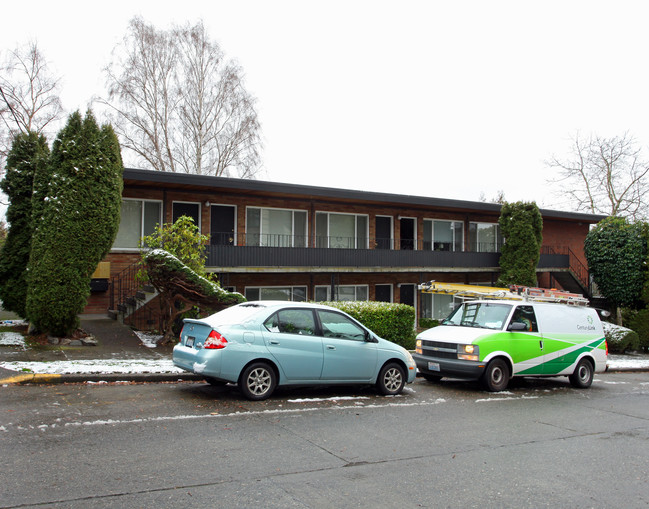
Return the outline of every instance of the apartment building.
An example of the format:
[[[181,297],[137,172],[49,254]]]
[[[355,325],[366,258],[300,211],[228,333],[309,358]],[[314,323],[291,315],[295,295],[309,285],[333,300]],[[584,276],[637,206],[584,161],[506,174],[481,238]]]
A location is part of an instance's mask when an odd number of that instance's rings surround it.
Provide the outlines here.
[[[119,305],[116,289],[128,286],[125,280],[133,278],[132,265],[139,260],[138,244],[141,237],[152,232],[156,224],[174,221],[182,215],[192,216],[203,234],[210,236],[206,266],[208,271],[216,273],[223,287],[242,293],[248,299],[321,300],[372,300],[403,303],[415,306],[419,317],[441,318],[454,306],[452,295],[418,295],[417,284],[431,280],[486,285],[494,285],[499,275],[499,252],[503,242],[498,225],[500,204],[290,184],[253,180],[125,169],[121,225],[112,250],[105,260],[105,284],[97,284],[85,312],[98,313]],[[604,218],[598,215],[541,209],[544,223],[541,256],[537,269],[540,286],[554,287],[589,294],[589,281],[583,245],[590,226]]]

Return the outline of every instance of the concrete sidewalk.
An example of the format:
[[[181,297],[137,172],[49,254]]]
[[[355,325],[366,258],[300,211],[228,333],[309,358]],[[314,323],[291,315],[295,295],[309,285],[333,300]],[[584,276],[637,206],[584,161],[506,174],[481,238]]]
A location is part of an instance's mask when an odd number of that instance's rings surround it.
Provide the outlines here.
[[[96,338],[96,346],[83,346],[75,344],[63,345],[29,346],[25,344],[20,334],[15,333],[16,344],[0,344],[0,384],[35,383],[60,383],[128,381],[151,382],[187,380],[202,380],[201,376],[183,371],[172,364],[172,346],[148,347],[129,327],[103,316],[81,317],[81,328]],[[610,355],[609,362],[609,371],[649,371],[649,355]],[[0,332],[0,338],[6,338],[8,334]]]

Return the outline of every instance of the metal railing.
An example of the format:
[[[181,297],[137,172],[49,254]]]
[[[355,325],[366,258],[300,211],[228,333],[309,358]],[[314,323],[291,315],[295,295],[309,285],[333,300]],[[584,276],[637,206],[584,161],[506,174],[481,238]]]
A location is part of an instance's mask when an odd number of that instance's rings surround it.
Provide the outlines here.
[[[150,306],[145,306],[144,303],[146,297],[138,277],[141,267],[140,262],[136,262],[114,276],[110,279],[109,294],[109,298],[110,310],[121,315],[123,323],[140,330],[147,330],[155,328],[157,320]]]
[[[543,246],[541,250],[541,254],[558,255],[564,255],[568,256],[568,267],[582,286],[590,292],[590,280],[589,271],[587,267],[573,251],[569,246]]]

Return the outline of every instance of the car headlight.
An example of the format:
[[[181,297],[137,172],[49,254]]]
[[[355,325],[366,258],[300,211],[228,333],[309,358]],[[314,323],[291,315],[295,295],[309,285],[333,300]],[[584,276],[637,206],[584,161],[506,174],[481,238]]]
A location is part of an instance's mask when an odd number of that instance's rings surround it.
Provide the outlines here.
[[[415,352],[418,354],[422,354],[422,341],[421,339],[417,339],[416,341],[416,345]]]
[[[458,359],[462,360],[473,361],[479,361],[479,346],[470,344],[465,345],[458,345]]]

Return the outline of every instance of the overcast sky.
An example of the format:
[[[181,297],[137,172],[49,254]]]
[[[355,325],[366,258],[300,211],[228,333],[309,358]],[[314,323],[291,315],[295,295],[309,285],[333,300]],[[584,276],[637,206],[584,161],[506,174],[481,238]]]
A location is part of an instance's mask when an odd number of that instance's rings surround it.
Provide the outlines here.
[[[629,132],[643,146],[649,145],[648,41],[649,2],[643,1],[393,1],[276,1],[137,1],[39,1],[3,3],[0,49],[7,50],[34,39],[63,81],[62,98],[66,111],[86,110],[93,95],[104,95],[102,68],[110,61],[112,48],[124,37],[129,19],[138,14],[159,28],[202,19],[211,37],[219,43],[228,57],[237,59],[245,71],[247,88],[255,97],[263,131],[263,180],[468,200],[493,199],[501,189],[508,201],[535,201],[542,207],[571,211],[571,205],[555,198],[545,180],[552,175],[543,162],[553,154],[567,155],[570,137],[576,133],[614,136]]]

